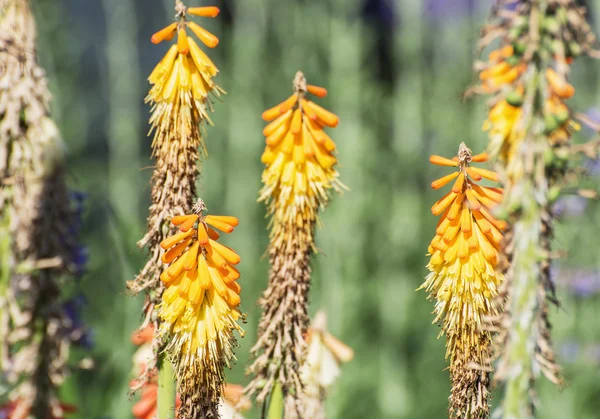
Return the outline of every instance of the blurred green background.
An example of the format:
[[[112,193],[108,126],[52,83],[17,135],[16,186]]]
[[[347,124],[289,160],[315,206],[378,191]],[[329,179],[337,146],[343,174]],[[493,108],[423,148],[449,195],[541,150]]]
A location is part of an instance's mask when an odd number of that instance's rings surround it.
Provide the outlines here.
[[[187,0],[188,5],[217,5],[223,9],[218,19],[202,19],[201,24],[218,35],[222,43],[208,53],[222,71],[216,80],[228,93],[216,107],[206,141],[210,155],[204,164],[199,192],[212,213],[237,215],[241,224],[226,242],[241,255],[242,308],[248,313],[247,334],[237,352],[239,361],[228,374],[229,382],[247,384],[244,371],[260,314],[256,302],[267,283],[268,262],[262,257],[268,242],[264,205],[256,202],[262,168],[260,157],[263,147],[261,112],[289,96],[295,71],[303,69],[310,83],[328,87],[330,95],[320,103],[340,116],[341,124],[330,133],[338,145],[341,178],[352,190],[334,199],[322,217],[324,225],[316,235],[321,251],[314,262],[311,314],[321,307],[327,311],[331,332],[355,349],[355,361],[343,367],[343,373],[328,402],[329,418],[444,418],[449,390],[443,339],[437,339],[439,327],[431,325],[433,306],[424,292],[415,292],[426,274],[426,250],[437,222],[428,209],[441,193],[429,190],[430,181],[448,172],[428,164],[429,154],[454,155],[461,140],[478,152],[484,149],[487,139],[481,128],[487,106],[481,97],[464,104],[460,94],[474,81],[471,69],[478,33],[492,2],[471,0]],[[64,399],[79,406],[78,418],[129,418],[128,384],[132,370],[130,334],[139,325],[142,299],[126,296],[125,281],[135,277],[147,254],[135,246],[144,233],[149,201],[151,166],[148,126],[149,107],[142,103],[148,89],[146,78],[168,47],[149,43],[150,35],[173,20],[173,0],[32,0],[39,25],[39,52],[53,92],[53,113],[68,146],[69,186],[87,193],[83,242],[89,250],[89,265],[78,289],[88,300],[83,315],[93,336],[94,370],[76,372],[64,388]],[[556,269],[562,308],[552,310],[555,346],[569,384],[562,392],[543,380],[539,388],[539,418],[597,418],[600,410],[600,280],[599,259],[600,205],[571,197],[561,202],[564,223],[557,229],[556,248],[568,252]],[[572,80],[578,92],[571,104],[598,119],[594,106],[600,104],[600,64],[583,57],[574,66]],[[592,169],[585,186],[596,187],[600,164],[585,162]],[[600,17],[600,1],[590,3],[592,20]],[[595,136],[585,127],[577,136],[579,142]],[[246,417],[258,417],[256,409]]]

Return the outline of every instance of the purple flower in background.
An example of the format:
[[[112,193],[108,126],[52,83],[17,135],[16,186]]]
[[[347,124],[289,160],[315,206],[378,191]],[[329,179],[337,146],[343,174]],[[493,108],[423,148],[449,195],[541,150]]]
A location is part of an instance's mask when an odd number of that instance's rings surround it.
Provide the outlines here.
[[[553,212],[556,216],[560,217],[567,216],[579,216],[583,215],[587,207],[589,200],[580,196],[574,195],[570,196],[564,196],[560,198],[556,202],[553,207]]]
[[[395,19],[393,11],[390,0],[365,0],[362,10],[362,15],[367,19],[375,21],[379,24],[384,26],[391,27],[394,25]]]
[[[425,0],[425,12],[427,16],[433,19],[441,19],[454,18],[469,15],[476,9],[478,2],[475,0]]]
[[[576,362],[580,355],[580,344],[575,341],[567,341],[562,344],[559,348],[559,352],[561,356],[562,360],[568,363],[572,363]]]
[[[581,298],[586,298],[593,297],[600,293],[600,270],[580,269],[567,268],[561,267],[557,268],[553,267],[551,271],[551,276],[556,279],[557,283],[566,288],[575,296]]]
[[[65,314],[66,322],[64,326],[64,333],[70,336],[73,343],[76,344],[85,349],[91,349],[93,346],[93,340],[90,332],[81,317],[82,309],[88,304],[87,300],[83,294],[78,294],[63,304],[63,313]]]
[[[75,219],[73,224],[69,228],[69,234],[75,244],[72,249],[71,256],[71,261],[75,276],[79,277],[83,276],[88,260],[88,252],[87,247],[79,244],[79,238],[82,226],[83,226],[83,215],[87,194],[79,191],[71,191],[71,198],[74,207]]]

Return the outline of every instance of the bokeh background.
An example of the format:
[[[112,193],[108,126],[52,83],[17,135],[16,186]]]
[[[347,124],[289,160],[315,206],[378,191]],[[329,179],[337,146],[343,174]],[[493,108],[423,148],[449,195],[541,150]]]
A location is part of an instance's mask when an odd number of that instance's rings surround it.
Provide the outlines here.
[[[321,308],[327,311],[331,332],[354,348],[355,355],[328,399],[329,418],[444,418],[449,387],[442,339],[437,339],[439,328],[431,324],[432,305],[423,291],[415,292],[426,274],[426,249],[437,222],[428,209],[441,194],[428,188],[431,181],[447,172],[427,164],[430,153],[452,156],[462,140],[477,152],[484,149],[487,139],[481,128],[487,106],[481,97],[464,103],[460,95],[474,81],[471,69],[478,32],[491,5],[491,0],[188,0],[187,5],[218,5],[223,11],[216,20],[203,19],[202,24],[221,38],[219,47],[208,52],[221,71],[217,81],[229,93],[215,106],[214,125],[207,130],[208,159],[204,164],[199,193],[213,213],[236,215],[242,224],[226,241],[242,256],[243,309],[248,313],[247,334],[237,352],[239,361],[227,375],[230,382],[247,384],[244,372],[260,312],[255,304],[267,282],[268,262],[262,256],[268,243],[264,205],[256,202],[262,168],[260,157],[263,147],[261,112],[289,96],[295,70],[303,69],[310,83],[328,87],[330,94],[322,103],[341,117],[341,125],[330,134],[338,144],[341,178],[351,190],[333,201],[324,214],[316,239],[321,250],[314,263],[311,313]],[[39,23],[39,52],[50,79],[53,112],[68,146],[69,186],[86,194],[83,239],[89,259],[86,274],[73,292],[81,295],[95,369],[76,372],[64,387],[64,399],[79,406],[78,418],[129,418],[128,384],[132,370],[130,334],[139,325],[142,300],[126,295],[125,281],[134,278],[146,256],[135,244],[143,235],[149,202],[151,166],[148,124],[149,108],[142,101],[148,90],[146,78],[168,47],[149,43],[151,34],[172,21],[174,0],[32,0]],[[555,344],[568,384],[562,391],[542,380],[539,389],[539,418],[597,418],[600,405],[600,281],[599,256],[600,206],[571,195],[559,203],[563,222],[556,232],[556,248],[566,253],[555,269],[562,307],[552,310]],[[600,120],[600,65],[584,57],[574,65],[572,80],[578,91],[572,106]],[[581,180],[586,187],[597,187],[600,163],[583,161],[591,173]],[[588,1],[591,21],[600,19],[600,1]],[[593,138],[595,133],[584,128],[577,134],[577,142]],[[256,409],[246,417],[257,418]]]

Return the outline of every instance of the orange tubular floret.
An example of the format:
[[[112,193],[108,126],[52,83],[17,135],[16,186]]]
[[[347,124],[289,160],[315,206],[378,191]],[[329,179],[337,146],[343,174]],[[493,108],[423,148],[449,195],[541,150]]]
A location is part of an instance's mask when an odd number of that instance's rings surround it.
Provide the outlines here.
[[[466,194],[467,201],[468,201],[471,207],[471,210],[476,211],[477,211],[481,208],[481,204],[478,202],[476,197],[471,189],[467,189]]]
[[[567,99],[571,97],[575,94],[575,88],[570,84],[554,70],[549,67],[546,72],[546,77],[549,84],[553,92],[561,98],[563,99]]]
[[[210,243],[214,250],[220,254],[230,265],[235,265],[241,262],[240,256],[231,249],[217,242],[211,240]]]
[[[306,101],[306,106],[311,108],[317,116],[319,121],[328,126],[332,128],[336,127],[339,123],[339,119],[336,115],[311,101]]]
[[[467,174],[474,180],[476,181],[480,181],[482,178],[483,177],[472,169],[474,168],[468,167],[466,169]]]
[[[220,236],[218,232],[216,232],[213,228],[209,227],[207,229],[208,237],[212,239],[213,240],[218,240]]]
[[[164,250],[168,249],[174,245],[182,240],[186,239],[187,237],[191,236],[194,230],[189,230],[186,232],[181,232],[174,235],[164,240],[160,243],[160,245]]]
[[[193,22],[188,22],[187,25],[206,46],[210,48],[215,48],[219,43],[219,39],[215,35]]]
[[[290,130],[293,134],[297,134],[300,133],[302,126],[302,114],[300,110],[301,109],[296,109],[294,112],[290,128]]]
[[[457,194],[462,192],[463,186],[464,186],[465,176],[463,172],[460,172],[460,174],[453,186],[452,189],[453,192],[457,193]]]
[[[431,187],[434,189],[438,189],[444,186],[454,179],[458,176],[460,172],[455,172],[450,174],[436,180],[432,182]],[[454,193],[454,188],[453,191]]]
[[[189,229],[193,227],[199,217],[197,216],[199,215],[195,215],[191,217],[183,223],[182,223],[180,227],[180,231],[185,232],[189,230]]]
[[[233,227],[237,227],[239,223],[238,217],[230,216],[210,215],[206,217],[212,219],[210,220],[215,220],[228,224]]]
[[[197,264],[197,258],[200,246],[200,242],[196,242],[186,253],[186,259],[184,267],[185,271],[189,271],[196,268]]]
[[[458,195],[457,199],[453,202],[451,207],[449,209],[447,216],[448,219],[452,220],[456,219],[462,207],[462,204],[466,196],[462,193]]]
[[[296,94],[294,94],[291,96],[279,105],[279,113],[282,114],[293,108],[296,103],[297,103],[298,97]]]
[[[163,263],[170,263],[178,257],[189,244],[191,241],[191,237],[188,238],[179,243],[175,246],[170,249],[162,255],[161,259]]]
[[[320,98],[322,98],[326,97],[328,93],[327,89],[326,89],[322,87],[313,85],[307,85],[307,91],[312,94]]]
[[[482,177],[492,181],[497,182],[499,181],[499,177],[497,173],[492,171],[480,168],[471,167],[470,169],[481,176]]]
[[[230,233],[235,229],[230,225],[221,221],[210,218],[210,216],[208,216],[204,218],[204,219],[206,223],[226,233]]]
[[[456,161],[439,156],[435,155],[431,155],[429,159],[430,163],[437,165],[454,167],[458,166],[458,162]]]
[[[280,104],[267,110],[263,112],[261,116],[263,120],[267,121],[271,121],[276,118],[282,114],[279,109],[280,109],[281,104]]]
[[[292,111],[290,110],[277,118],[268,124],[263,130],[263,135],[266,137],[270,136],[274,132],[282,125],[284,125],[291,116],[292,115]]]
[[[472,156],[471,161],[480,163],[481,162],[487,162],[489,159],[489,154],[484,152],[485,153],[481,153],[474,156]]]
[[[178,51],[180,54],[187,55],[189,52],[189,44],[187,38],[186,32],[184,28],[180,28],[178,32],[178,39],[177,43],[178,47]]]
[[[213,18],[219,15],[220,11],[219,7],[213,6],[209,6],[205,7],[193,7],[187,8],[187,12],[192,15],[200,17],[204,17]]]
[[[449,192],[432,206],[431,210],[434,215],[440,215],[454,200],[457,196],[457,194],[453,192]]]
[[[200,244],[204,246],[204,245],[208,244],[208,238],[207,229],[205,225],[201,223],[200,223],[197,234],[198,240]]]
[[[172,219],[171,223],[176,226],[182,224],[191,218],[196,217],[198,217],[195,215],[181,215],[177,216],[174,216]]]
[[[152,44],[157,44],[163,42],[164,40],[168,40],[172,39],[174,35],[177,28],[177,23],[173,23],[157,32],[152,35],[151,40]]]

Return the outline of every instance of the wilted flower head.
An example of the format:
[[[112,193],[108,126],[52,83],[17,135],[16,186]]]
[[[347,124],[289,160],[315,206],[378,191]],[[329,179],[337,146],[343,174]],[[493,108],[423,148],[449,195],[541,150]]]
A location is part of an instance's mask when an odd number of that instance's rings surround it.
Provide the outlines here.
[[[244,332],[236,322],[243,316],[239,309],[241,288],[236,281],[240,274],[234,266],[240,262],[239,256],[231,249],[217,242],[219,234],[215,229],[230,234],[238,224],[237,217],[204,215],[205,204],[200,200],[193,214],[177,216],[172,219],[172,224],[179,228],[179,232],[159,244],[166,250],[161,260],[169,265],[160,278],[166,288],[157,312],[162,323],[159,333],[168,338],[167,349],[171,354],[177,368],[184,412],[194,412],[199,409],[217,405],[223,378],[223,369],[234,357],[233,348],[236,343],[233,331]]]

